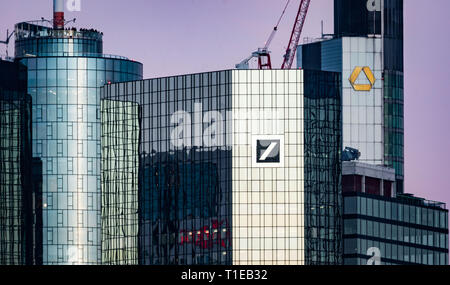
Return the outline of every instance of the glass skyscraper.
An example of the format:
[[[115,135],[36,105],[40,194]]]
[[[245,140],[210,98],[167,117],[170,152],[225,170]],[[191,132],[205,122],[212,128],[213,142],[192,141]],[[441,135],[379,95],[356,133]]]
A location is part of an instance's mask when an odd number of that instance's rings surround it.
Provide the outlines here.
[[[106,85],[102,94],[102,147],[103,159],[108,166],[102,168],[103,261],[107,264],[294,264],[338,264],[342,262],[340,170],[341,129],[340,74],[327,72],[288,70],[228,70]]]
[[[393,169],[356,162],[344,162],[343,168],[344,224],[344,264],[349,265],[411,265],[415,264],[430,265],[448,265],[448,211],[444,203],[430,201],[407,194],[397,194],[393,191],[395,182],[395,173]]]
[[[403,193],[404,167],[404,108],[403,41],[403,0],[334,0],[335,29],[333,39],[322,39],[315,43],[307,44],[299,46],[297,55],[298,67],[308,69],[342,72],[343,78],[343,147],[349,146],[360,150],[362,161],[374,164],[382,164],[395,169],[396,173],[396,192]]]
[[[323,70],[337,72],[342,72],[342,90],[343,102],[342,111],[343,147],[350,147],[358,149],[361,153],[360,161],[381,166],[384,162],[383,127],[383,84],[381,79],[382,75],[382,52],[380,39],[360,37],[344,37],[307,45],[299,46],[298,65],[306,68],[313,65],[316,70]],[[355,90],[354,85],[363,84],[370,82],[362,69],[353,85],[349,80],[356,67],[368,67],[375,79],[369,90]]]
[[[26,206],[31,200],[31,116],[31,99],[26,93],[26,79],[21,81],[19,76],[26,67],[17,63],[0,60],[0,265],[25,265],[27,250],[27,226],[30,226],[30,220],[25,217],[31,211],[26,211]]]
[[[16,25],[15,55],[17,60],[28,67],[28,92],[32,98],[33,139],[32,144],[33,156],[41,158],[42,162],[43,228],[43,264],[97,264],[101,262],[101,241],[100,160],[101,156],[100,143],[100,89],[103,85],[123,81],[142,79],[142,64],[122,57],[103,55],[102,33],[91,29],[58,29],[46,26],[44,22],[24,22]]]

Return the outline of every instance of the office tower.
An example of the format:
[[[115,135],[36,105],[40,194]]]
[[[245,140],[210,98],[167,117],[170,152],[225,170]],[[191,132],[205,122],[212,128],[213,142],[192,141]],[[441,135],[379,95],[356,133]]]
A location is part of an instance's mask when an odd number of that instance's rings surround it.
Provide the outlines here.
[[[107,264],[337,264],[342,262],[342,244],[340,174],[341,127],[340,75],[336,73],[293,70],[227,70],[223,71],[175,76],[107,85],[102,90],[102,177],[103,261]]]
[[[409,194],[397,194],[393,191],[395,182],[395,173],[394,169],[366,164],[359,162],[344,162],[342,170],[343,174],[342,183],[344,202],[344,265],[372,265],[376,264],[385,265],[410,265],[414,264],[433,265],[448,265],[448,211],[444,203],[426,200]]]
[[[15,28],[15,59],[28,67],[28,93],[32,96],[33,108],[33,138],[32,142],[33,156],[42,159],[43,241],[43,264],[97,264],[101,263],[100,176],[100,104],[99,90],[103,85],[115,82],[142,79],[142,64],[122,57],[103,54],[103,34],[93,29],[84,29],[68,28],[64,20],[63,5],[62,1],[55,1],[55,14],[53,24],[43,21],[18,23]]]
[[[356,1],[344,0],[335,0],[334,4],[335,12],[335,28],[334,37],[320,39],[316,42],[302,45],[298,47],[297,59],[299,68],[338,72],[342,72],[343,120],[343,146],[359,149],[361,153],[361,161],[372,164],[383,165],[394,168],[396,172],[396,193],[403,193],[404,167],[404,136],[403,55],[403,0],[360,0]]]
[[[32,203],[31,174],[31,97],[27,95],[25,71],[26,67],[19,63],[0,60],[0,265],[24,265],[32,251],[29,245],[33,243],[31,231],[33,220],[31,214]]]

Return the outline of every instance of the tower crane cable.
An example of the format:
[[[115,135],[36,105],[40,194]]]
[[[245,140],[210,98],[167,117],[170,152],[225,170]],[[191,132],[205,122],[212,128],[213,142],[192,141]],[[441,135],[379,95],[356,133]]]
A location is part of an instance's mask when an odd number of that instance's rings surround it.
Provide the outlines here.
[[[272,41],[275,35],[278,30],[278,28],[285,14],[290,3],[290,0],[287,0],[287,2],[283,11],[277,23],[268,39],[265,44],[264,49],[268,49],[268,48]]]
[[[14,31],[10,33],[9,34],[9,30],[7,30],[6,36],[6,40],[4,41],[0,41],[0,44],[5,44],[6,46],[6,56],[9,57],[8,50],[10,39],[13,35],[14,33]]]
[[[12,31],[10,35],[9,30],[7,30],[6,40],[4,41],[0,41],[1,44],[5,44],[8,45],[10,40],[10,39],[14,33],[14,30],[13,33]]]

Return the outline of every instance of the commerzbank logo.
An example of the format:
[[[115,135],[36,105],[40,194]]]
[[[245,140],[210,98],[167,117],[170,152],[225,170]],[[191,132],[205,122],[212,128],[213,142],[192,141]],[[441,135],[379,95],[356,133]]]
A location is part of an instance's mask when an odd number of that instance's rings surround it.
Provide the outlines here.
[[[369,67],[365,66],[366,67],[355,67],[349,79],[350,82],[352,86],[355,91],[370,91],[373,87],[375,83],[376,79],[373,73]],[[361,75],[363,73],[364,73],[369,82],[369,84],[357,84],[356,82]]]

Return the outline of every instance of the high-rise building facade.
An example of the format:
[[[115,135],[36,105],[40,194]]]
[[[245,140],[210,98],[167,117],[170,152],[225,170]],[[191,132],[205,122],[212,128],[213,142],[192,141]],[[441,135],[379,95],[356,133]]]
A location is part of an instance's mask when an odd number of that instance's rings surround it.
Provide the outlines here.
[[[343,195],[344,199],[344,264],[349,265],[411,265],[415,264],[430,265],[448,265],[448,211],[444,203],[430,201],[407,194],[397,194],[393,191],[395,182],[395,173],[393,169],[356,162],[344,162],[342,170]]]
[[[377,165],[383,164],[384,159],[383,130],[383,89],[382,82],[381,43],[380,39],[357,37],[344,37],[299,47],[298,64],[304,66],[316,65],[316,69],[338,72],[342,72],[342,87],[343,105],[342,110],[343,146],[357,148],[361,153],[360,161]],[[370,73],[375,80],[366,91],[356,90],[354,86],[366,84],[367,78],[366,73]],[[349,79],[358,67],[358,76],[353,84]],[[369,67],[363,71],[362,67]]]
[[[108,85],[104,87],[102,97],[102,180],[103,262],[109,264],[340,264],[342,254],[342,243],[340,177],[340,74],[327,72],[288,70],[229,70],[224,71],[160,78]]]
[[[308,69],[342,72],[343,102],[343,145],[361,150],[361,161],[373,164],[381,164],[396,169],[396,192],[403,193],[404,167],[404,136],[403,55],[403,0],[335,0],[334,4],[335,22],[335,34],[333,39],[323,39],[318,42],[299,46],[297,55],[298,67]]]
[[[15,55],[17,60],[28,67],[28,93],[32,96],[33,106],[33,156],[41,158],[42,162],[43,236],[43,264],[97,264],[101,262],[101,242],[100,159],[101,155],[100,144],[100,87],[106,84],[122,81],[137,80],[142,78],[142,64],[123,57],[113,56],[103,54],[103,34],[92,29],[65,29],[63,17],[62,22],[50,27],[43,22],[24,22],[16,25]]]
[[[20,63],[0,60],[0,265],[23,265],[30,262],[32,255],[33,236],[32,231],[33,226],[32,207],[33,196],[31,175],[32,171],[31,165],[32,161],[31,152],[31,97],[27,95],[26,84],[26,67]]]

